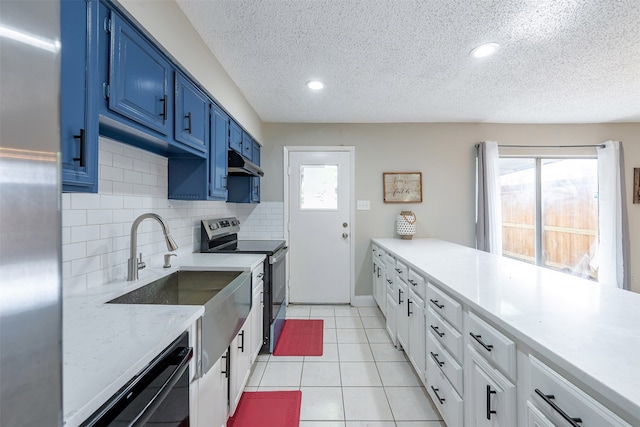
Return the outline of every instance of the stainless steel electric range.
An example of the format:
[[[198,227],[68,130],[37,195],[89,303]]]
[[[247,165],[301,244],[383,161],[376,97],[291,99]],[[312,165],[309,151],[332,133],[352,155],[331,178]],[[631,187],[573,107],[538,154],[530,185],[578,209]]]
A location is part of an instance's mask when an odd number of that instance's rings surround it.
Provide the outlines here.
[[[237,253],[266,254],[264,265],[264,285],[263,344],[260,353],[272,353],[277,342],[286,316],[286,254],[288,250],[284,240],[239,240],[237,234],[240,229],[240,221],[233,217],[221,218],[201,221],[201,244],[200,253]]]

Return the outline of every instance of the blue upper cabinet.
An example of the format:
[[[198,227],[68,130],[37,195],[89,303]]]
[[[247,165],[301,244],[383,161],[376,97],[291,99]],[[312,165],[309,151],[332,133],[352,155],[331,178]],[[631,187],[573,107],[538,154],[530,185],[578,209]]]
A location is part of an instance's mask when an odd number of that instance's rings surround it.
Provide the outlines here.
[[[91,83],[95,81],[94,61],[89,59],[97,50],[88,44],[95,43],[95,39],[87,37],[87,29],[94,25],[93,21],[97,14],[96,4],[87,2],[63,1],[61,5],[61,83],[60,116],[61,124],[61,155],[63,192],[97,192],[98,176],[98,163],[97,116],[94,110],[94,103],[90,102],[92,98],[94,87]]]
[[[190,81],[184,77],[181,73],[175,72],[175,139],[194,148],[204,152],[208,151],[209,141],[209,128],[210,102],[207,96]]]
[[[254,142],[250,135],[246,132],[242,132],[242,155],[247,159],[251,161],[252,161],[253,149],[253,144]]]
[[[110,109],[126,117],[163,135],[170,135],[172,120],[172,96],[169,86],[172,81],[173,70],[169,62],[152,47],[147,40],[143,37],[118,14],[111,12],[111,42],[108,103]]]
[[[260,165],[261,157],[261,148],[260,144],[256,141],[254,139],[253,143],[253,147],[252,162],[259,166]]]
[[[228,157],[227,152],[228,148],[230,118],[216,105],[212,103],[211,124],[211,144],[209,154],[210,173],[209,174],[209,198],[217,200],[227,200],[227,169]]]
[[[243,133],[241,128],[235,121],[231,119],[230,122],[229,148],[236,151],[241,154],[243,153],[242,148],[242,137]]]

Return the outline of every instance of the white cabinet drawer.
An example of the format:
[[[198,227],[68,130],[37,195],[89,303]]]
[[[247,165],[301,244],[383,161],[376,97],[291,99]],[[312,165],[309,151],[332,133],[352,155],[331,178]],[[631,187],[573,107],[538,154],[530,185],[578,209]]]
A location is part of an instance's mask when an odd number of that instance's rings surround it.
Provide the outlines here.
[[[551,421],[555,424],[565,426],[573,425],[567,419],[578,418],[582,421],[574,425],[582,427],[632,427],[605,407],[533,356],[529,357],[530,372],[530,381],[529,400],[535,403],[536,407]]]
[[[396,260],[394,256],[390,253],[386,252],[383,252],[383,258],[386,265],[386,267],[388,271],[393,271],[396,265]]]
[[[462,318],[463,316],[462,305],[454,299],[443,292],[432,284],[428,282],[427,287],[427,300],[424,302],[445,319],[455,328],[460,332],[462,329]]]
[[[425,299],[426,288],[425,281],[424,277],[415,271],[410,268],[408,275],[408,281],[411,286],[413,290],[421,299]]]
[[[463,411],[464,407],[462,398],[458,395],[436,363],[433,359],[429,357],[426,363],[427,390],[434,404],[438,409],[444,420],[448,426],[454,427],[463,425]]]
[[[264,265],[260,263],[260,266],[256,267],[252,272],[252,287],[255,289],[259,284],[259,283],[263,281],[264,273]]]
[[[469,312],[468,317],[468,329],[469,333],[467,337],[469,344],[481,354],[486,359],[511,379],[514,380],[516,376],[516,347],[514,342],[496,329],[481,319],[473,313]]]
[[[446,322],[429,307],[427,311],[427,331],[431,332],[436,340],[450,352],[456,360],[460,362],[462,361],[463,347],[463,342],[462,335]]]
[[[463,395],[463,368],[440,344],[435,338],[432,332],[428,332],[427,335],[427,347],[428,351],[427,358],[430,358],[440,368],[459,394]]]
[[[396,261],[395,270],[397,274],[403,281],[407,282],[408,276],[408,267],[404,263],[400,261]]]

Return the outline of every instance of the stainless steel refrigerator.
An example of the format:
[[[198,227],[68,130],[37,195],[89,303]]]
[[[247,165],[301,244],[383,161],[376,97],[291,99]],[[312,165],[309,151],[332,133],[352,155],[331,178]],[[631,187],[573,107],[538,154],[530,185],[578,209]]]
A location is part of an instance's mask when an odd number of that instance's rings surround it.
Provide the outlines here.
[[[58,1],[40,1],[0,0],[0,423],[2,427],[26,426],[49,427],[62,426],[62,332],[60,170],[59,164],[60,138],[59,112],[60,82],[60,25]]]

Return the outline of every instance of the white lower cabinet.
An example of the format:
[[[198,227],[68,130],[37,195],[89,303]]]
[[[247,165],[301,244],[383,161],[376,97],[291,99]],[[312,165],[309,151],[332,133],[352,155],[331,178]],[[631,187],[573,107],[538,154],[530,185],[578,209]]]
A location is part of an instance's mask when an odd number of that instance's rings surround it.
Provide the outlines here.
[[[527,400],[526,417],[526,427],[555,427],[553,423],[546,418],[543,413],[536,408],[534,404]]]
[[[465,400],[467,407],[467,427],[476,426],[481,427],[511,427],[516,426],[516,387],[503,375],[489,364],[473,347],[468,346],[467,363],[465,371]]]
[[[463,426],[464,403],[462,399],[451,385],[447,378],[437,365],[436,361],[432,358],[427,358],[426,363],[426,389],[448,427],[459,427]]]
[[[245,386],[249,377],[251,369],[250,335],[249,322],[245,322],[245,324],[230,345],[230,362],[231,366],[230,373],[229,396],[229,415],[233,417]]]
[[[217,427],[225,427],[228,415],[228,375],[229,370],[228,361],[228,350],[213,366],[207,373],[198,380],[197,388],[198,392],[198,409],[197,418],[198,426]]]
[[[399,347],[400,346],[408,352],[409,334],[409,297],[407,284],[398,276],[396,276],[398,299],[398,303],[396,311],[397,339]]]
[[[387,287],[386,301],[386,308],[387,312],[386,319],[386,329],[393,344],[397,347],[396,321],[397,298],[396,292],[392,292],[391,288]]]
[[[252,307],[250,316],[251,326],[251,365],[255,361],[259,353],[263,343],[263,314],[264,310],[263,291],[264,284],[261,279],[258,284],[253,288]]]
[[[426,337],[425,322],[424,301],[410,288],[409,293],[409,351],[408,353],[409,359],[420,379],[424,382],[425,374]]]

